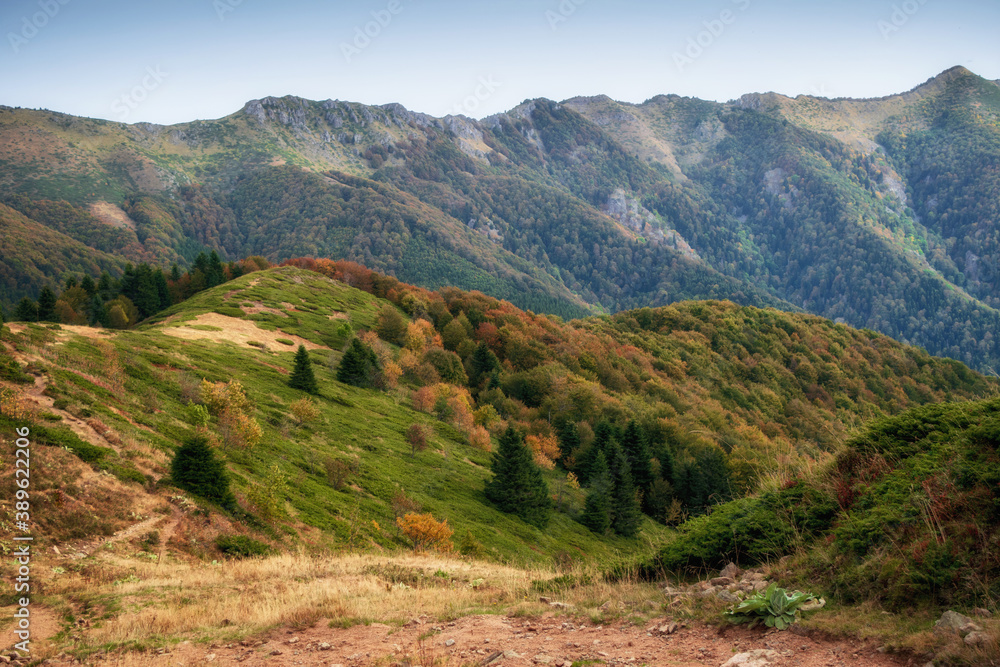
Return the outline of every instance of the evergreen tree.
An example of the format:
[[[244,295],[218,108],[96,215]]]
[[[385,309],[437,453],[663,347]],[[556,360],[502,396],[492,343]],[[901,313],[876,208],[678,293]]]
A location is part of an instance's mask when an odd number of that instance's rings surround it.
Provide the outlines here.
[[[28,322],[36,322],[38,319],[38,308],[36,303],[28,297],[23,297],[16,307],[14,317],[15,321]]]
[[[478,387],[484,379],[489,377],[500,369],[500,362],[496,355],[485,342],[479,342],[469,360],[468,367],[469,385],[472,387]]]
[[[179,487],[203,498],[217,503],[221,506],[230,509],[235,508],[235,500],[229,488],[229,478],[223,462],[217,459],[205,436],[198,435],[184,443],[176,452],[171,465],[172,482]]]
[[[641,509],[627,457],[622,449],[615,443],[611,443],[608,448],[608,458],[611,462],[609,466],[612,484],[611,500],[612,508],[612,527],[615,533],[627,537],[634,537],[638,532],[641,521]]]
[[[504,512],[514,514],[526,522],[540,528],[544,527],[548,520],[552,502],[541,470],[534,462],[531,450],[524,444],[523,435],[512,427],[508,427],[499,439],[497,452],[493,456],[491,468],[494,476],[485,486],[485,495],[497,508]]]
[[[566,463],[577,449],[580,447],[580,439],[577,424],[567,420],[558,431],[558,438],[560,454],[559,463],[566,467]]]
[[[621,446],[628,460],[635,486],[642,494],[644,511],[646,507],[645,499],[648,495],[654,481],[654,476],[651,461],[652,457],[649,448],[645,432],[637,422],[630,420],[627,425],[622,436]]]
[[[180,270],[178,264],[174,263],[171,267],[170,274],[170,279],[172,282],[176,282],[180,280],[181,276]]]
[[[225,271],[218,253],[213,249],[208,259],[208,266],[205,272],[206,282],[206,286],[210,288],[221,284],[225,282]]]
[[[337,371],[337,380],[343,383],[361,387],[369,387],[373,384],[374,374],[377,369],[377,358],[372,348],[357,338],[354,338],[344,354]]]
[[[103,293],[107,293],[111,291],[112,287],[112,281],[110,275],[106,272],[102,272],[99,278],[97,287],[98,291]]]
[[[593,478],[586,497],[584,510],[580,520],[582,524],[597,534],[605,534],[612,525],[612,500],[611,496],[612,484],[604,451],[599,451],[595,458],[593,469]]]
[[[98,325],[104,327],[110,327],[110,318],[107,308],[99,295],[95,293],[90,300],[88,307],[88,320],[92,327]]]
[[[89,275],[85,275],[82,280],[80,284],[81,288],[85,290],[89,296],[93,296],[97,291],[97,286],[93,278]]]
[[[159,310],[163,310],[171,305],[171,298],[166,276],[160,268],[157,268],[153,274],[154,285],[157,291],[159,303]]]
[[[318,385],[312,367],[312,363],[307,350],[304,345],[300,345],[296,353],[294,361],[294,368],[288,383],[290,387],[302,390],[312,394],[318,393]]]
[[[77,286],[78,282],[75,276],[68,276],[65,282],[65,290],[69,290]]]
[[[57,301],[57,296],[50,287],[46,286],[41,289],[38,300],[37,320],[44,322],[57,321],[58,318],[55,310],[55,306]]]
[[[608,458],[605,449],[613,441],[614,435],[614,428],[608,421],[602,420],[595,426],[595,437],[589,448],[583,453],[575,471],[582,485],[589,485],[592,476],[598,453],[605,452],[606,461]]]

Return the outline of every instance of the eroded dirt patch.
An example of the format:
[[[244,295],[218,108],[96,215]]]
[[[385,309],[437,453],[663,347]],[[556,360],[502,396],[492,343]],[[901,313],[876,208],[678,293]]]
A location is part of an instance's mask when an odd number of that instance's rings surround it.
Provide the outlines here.
[[[330,349],[325,346],[319,345],[298,336],[279,331],[269,331],[258,328],[254,322],[231,317],[215,313],[204,313],[193,319],[185,322],[179,326],[167,326],[160,329],[163,333],[179,338],[189,340],[207,339],[217,342],[228,341],[247,346],[252,342],[266,344],[270,348],[280,350],[289,350],[301,344],[308,349]],[[278,341],[278,339],[292,340],[295,346],[289,346]],[[215,327],[213,330],[194,328],[199,326]]]

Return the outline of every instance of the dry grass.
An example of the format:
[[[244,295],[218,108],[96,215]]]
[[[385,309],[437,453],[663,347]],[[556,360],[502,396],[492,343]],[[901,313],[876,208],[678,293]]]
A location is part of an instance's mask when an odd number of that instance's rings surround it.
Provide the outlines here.
[[[281,555],[265,559],[194,564],[126,559],[109,554],[101,566],[58,578],[49,588],[48,594],[68,599],[109,595],[118,599],[121,612],[86,633],[83,644],[92,648],[167,645],[180,641],[230,641],[281,626],[304,627],[323,619],[342,627],[369,622],[400,624],[420,614],[446,621],[470,614],[495,613],[534,616],[553,609],[539,600],[540,594],[573,605],[569,612],[603,620],[659,611],[662,599],[655,585],[643,583],[604,583],[596,570],[580,569],[559,576],[561,584],[542,594],[531,582],[553,580],[557,575],[550,569],[524,569],[428,554],[381,556],[372,554],[314,557],[302,553]]]

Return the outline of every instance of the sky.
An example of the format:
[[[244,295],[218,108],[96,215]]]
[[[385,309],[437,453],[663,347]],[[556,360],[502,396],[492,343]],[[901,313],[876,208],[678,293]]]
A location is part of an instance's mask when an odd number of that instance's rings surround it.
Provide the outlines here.
[[[145,2],[114,0],[1,0],[0,11],[0,104],[128,122],[174,123],[227,116],[255,98],[286,95],[377,104],[397,102],[410,109],[438,116],[458,112],[478,119],[538,97],[560,100],[575,96],[603,94],[636,104],[661,93],[726,101],[752,91],[832,97],[876,97],[906,91],[957,64],[989,79],[1000,79],[1000,0],[840,0],[833,2],[774,0],[443,0],[356,0],[352,1],[184,0]]]

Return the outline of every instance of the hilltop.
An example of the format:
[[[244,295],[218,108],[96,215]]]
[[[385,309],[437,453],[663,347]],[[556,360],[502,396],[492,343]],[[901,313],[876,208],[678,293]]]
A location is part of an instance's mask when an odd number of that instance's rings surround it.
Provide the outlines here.
[[[528,101],[511,111],[478,121],[459,116],[433,118],[393,104],[380,106],[287,97],[255,99],[227,118],[168,126],[112,123],[46,111],[0,108],[0,184],[6,225],[14,212],[62,234],[52,253],[71,257],[81,243],[118,261],[102,265],[114,274],[126,261],[188,266],[200,251],[215,249],[227,260],[259,253],[276,262],[299,256],[350,259],[420,286],[476,289],[534,311],[577,317],[704,298],[811,313],[885,334],[989,372],[1000,360],[993,334],[1000,326],[995,232],[1000,86],[961,68],[954,68],[905,93],[871,100],[754,94],[723,104],[663,94],[636,106],[602,97]],[[82,267],[70,261],[47,263],[31,252],[17,262],[4,252],[0,301],[7,306]],[[7,233],[27,243],[30,233],[23,219]]]

